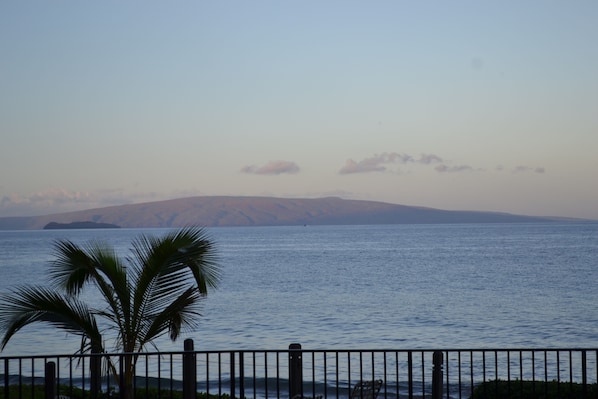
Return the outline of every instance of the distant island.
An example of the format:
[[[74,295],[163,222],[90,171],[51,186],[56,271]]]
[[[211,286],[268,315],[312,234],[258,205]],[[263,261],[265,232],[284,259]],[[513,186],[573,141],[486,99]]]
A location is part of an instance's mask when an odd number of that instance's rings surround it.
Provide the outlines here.
[[[108,223],[98,223],[90,221],[80,221],[82,222],[61,223],[55,222],[51,222],[47,224],[43,227],[44,230],[65,229],[105,229],[120,228],[120,226],[114,224]]]
[[[129,204],[56,214],[24,217],[0,217],[0,230],[43,229],[150,228],[173,228],[193,225],[208,227],[281,226],[331,225],[472,223],[533,223],[574,221],[579,222],[583,220],[554,217],[545,217],[518,215],[506,213],[457,210],[446,210],[373,201],[341,199],[337,197],[311,198],[241,197],[231,196],[200,196],[134,204]]]

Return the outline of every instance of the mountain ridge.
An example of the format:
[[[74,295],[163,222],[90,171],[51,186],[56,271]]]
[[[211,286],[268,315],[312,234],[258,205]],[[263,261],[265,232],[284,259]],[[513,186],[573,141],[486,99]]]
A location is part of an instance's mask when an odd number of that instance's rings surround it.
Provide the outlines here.
[[[0,230],[24,230],[41,229],[48,223],[69,223],[83,221],[112,224],[127,228],[178,227],[193,225],[212,227],[297,225],[347,224],[410,224],[433,223],[499,223],[552,222],[573,219],[530,216],[496,212],[468,211],[455,211],[374,201],[342,199],[337,197],[311,198],[287,198],[248,196],[197,196],[142,203],[118,205],[101,208],[37,216],[11,217],[0,217]]]

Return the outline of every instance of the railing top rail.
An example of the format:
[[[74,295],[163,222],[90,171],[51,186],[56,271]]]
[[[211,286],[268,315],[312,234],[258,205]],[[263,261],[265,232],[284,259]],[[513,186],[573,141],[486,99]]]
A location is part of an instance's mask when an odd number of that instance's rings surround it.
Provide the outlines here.
[[[427,349],[361,349],[357,348],[349,349],[312,349],[308,348],[292,349],[257,349],[253,350],[245,349],[219,350],[195,350],[191,353],[200,354],[218,354],[233,353],[238,354],[269,353],[286,354],[298,351],[309,353],[433,353],[439,351],[445,353],[498,353],[517,352],[521,353],[542,352],[598,352],[598,347],[589,348],[577,347],[534,348],[516,347],[511,348],[449,348]],[[129,355],[154,356],[179,356],[190,352],[180,351],[154,351],[152,352],[131,353],[115,352],[110,352],[93,354],[89,353],[85,354],[50,354],[18,356],[14,355],[4,356],[0,356],[0,361],[22,359],[80,358],[97,356],[104,357],[116,357]]]
[[[193,351],[196,353],[286,353],[297,351],[315,353],[375,353],[386,353],[390,352],[407,353],[433,353],[438,351],[443,352],[476,352],[478,353],[485,352],[567,352],[598,351],[598,347],[569,347],[541,348],[543,347],[535,348],[518,347],[508,348],[428,348],[408,349],[386,348],[344,348],[334,349],[306,348],[304,347],[299,349],[257,349],[253,350],[249,349],[235,350],[205,350],[197,349]],[[177,354],[182,352],[161,352],[147,353],[152,355],[170,353]]]

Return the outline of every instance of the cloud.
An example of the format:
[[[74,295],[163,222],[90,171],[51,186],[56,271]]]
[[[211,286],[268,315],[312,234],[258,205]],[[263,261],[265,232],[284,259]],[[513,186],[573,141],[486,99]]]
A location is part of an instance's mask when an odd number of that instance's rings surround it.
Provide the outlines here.
[[[478,168],[465,164],[454,164],[450,161],[446,161],[441,157],[435,154],[430,154],[422,153],[419,157],[415,157],[408,154],[394,152],[386,153],[377,154],[359,161],[348,159],[343,167],[339,170],[338,174],[349,174],[379,172],[385,172],[389,170],[389,165],[396,164],[408,164],[431,165],[436,164],[434,170],[439,173],[483,172],[487,170],[483,168]],[[534,173],[541,174],[545,173],[545,168],[539,167],[518,166],[512,171],[515,173]],[[494,169],[499,172],[507,170],[503,165],[499,165]]]
[[[417,162],[423,164],[428,164],[444,162],[442,158],[436,155],[432,154],[422,154]]]
[[[201,195],[202,193],[195,190],[190,190],[167,193],[149,192],[127,192],[123,188],[103,189],[91,191],[75,191],[62,188],[51,188],[25,195],[11,194],[0,197],[0,217],[37,216],[91,209],[134,203],[138,203],[190,196]]]
[[[433,154],[422,154],[419,159],[416,159],[410,155],[393,152],[391,153],[374,154],[376,155],[357,162],[352,159],[348,159],[343,167],[339,170],[339,174],[367,173],[372,172],[383,172],[387,170],[386,164],[403,164],[412,163],[429,164],[438,162],[442,162],[442,158]]]
[[[259,167],[253,165],[249,166],[246,166],[241,169],[241,172],[250,174],[267,175],[294,174],[298,173],[300,169],[297,164],[293,162],[287,161],[277,160],[279,161],[272,161],[263,166]]]
[[[440,173],[451,173],[466,172],[473,171],[475,170],[471,166],[465,165],[447,166],[446,164],[442,164],[435,167],[435,170]]]
[[[386,167],[380,165],[380,162],[370,158],[371,159],[366,159],[359,162],[356,162],[351,159],[348,159],[345,164],[339,171],[340,174],[366,173],[371,172],[381,172],[386,170]]]
[[[525,166],[518,166],[514,169],[513,173],[526,173],[530,172],[534,173],[543,174],[545,173],[545,168],[543,167],[534,167],[536,168]]]
[[[4,217],[11,216],[32,216],[64,212],[123,204],[131,201],[125,200],[122,190],[100,190],[96,192],[76,191],[69,190],[62,188],[49,188],[49,189],[32,193],[26,195],[12,194],[6,195],[0,199],[0,216]]]

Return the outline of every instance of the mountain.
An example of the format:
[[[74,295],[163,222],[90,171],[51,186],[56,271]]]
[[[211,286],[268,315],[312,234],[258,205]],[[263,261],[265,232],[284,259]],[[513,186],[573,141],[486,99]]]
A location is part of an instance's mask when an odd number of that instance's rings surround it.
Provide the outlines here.
[[[0,230],[41,229],[49,223],[70,223],[80,221],[91,221],[97,223],[108,223],[125,228],[178,227],[197,225],[209,227],[222,226],[260,226],[289,225],[407,224],[430,223],[496,223],[547,222],[560,220],[556,218],[526,216],[503,213],[470,211],[453,211],[360,200],[348,200],[335,197],[312,199],[292,199],[265,197],[204,196],[116,206],[41,216],[0,218]]]

